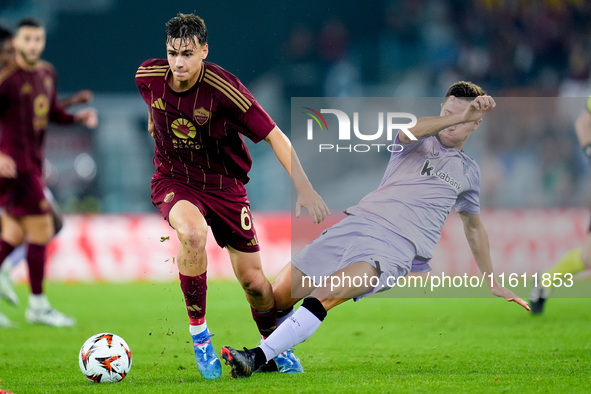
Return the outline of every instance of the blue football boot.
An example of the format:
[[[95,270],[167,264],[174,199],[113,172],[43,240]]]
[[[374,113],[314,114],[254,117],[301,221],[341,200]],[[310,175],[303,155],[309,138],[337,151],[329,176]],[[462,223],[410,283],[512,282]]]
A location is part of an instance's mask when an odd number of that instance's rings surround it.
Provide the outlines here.
[[[198,369],[203,377],[208,380],[212,380],[220,378],[222,370],[221,363],[211,343],[211,338],[214,334],[210,334],[208,329],[199,334],[191,336],[193,343],[194,351]]]
[[[276,356],[274,359],[277,365],[278,372],[283,373],[303,373],[304,371],[300,361],[297,356],[295,356],[293,348],[291,348]]]

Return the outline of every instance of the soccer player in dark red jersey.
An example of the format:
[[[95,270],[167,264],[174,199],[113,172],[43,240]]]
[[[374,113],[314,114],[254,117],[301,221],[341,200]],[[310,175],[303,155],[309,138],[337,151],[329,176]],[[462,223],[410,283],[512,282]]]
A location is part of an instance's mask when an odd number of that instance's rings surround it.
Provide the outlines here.
[[[14,267],[25,260],[27,251],[27,245],[23,243],[12,251],[5,261],[0,267],[0,298],[4,298],[12,305],[17,306],[19,302],[18,297],[13,287],[12,283],[11,274]],[[0,24],[0,68],[11,65],[15,62],[15,51],[13,43],[13,33],[7,28]],[[50,190],[46,187],[44,191],[46,197],[50,204],[53,218],[54,236],[60,231],[63,225],[63,215],[59,206]],[[70,97],[60,100],[59,104],[64,109],[73,105],[86,103],[92,99],[93,95],[91,91],[87,90],[82,90]],[[5,315],[0,312],[0,327],[12,327],[16,325]]]
[[[208,55],[207,32],[204,21],[194,14],[179,14],[166,23],[166,41],[167,59],[153,59],[145,61],[138,69],[136,79],[139,91],[149,108],[148,129],[155,141],[154,163],[156,170],[151,183],[153,203],[176,231],[180,243],[177,258],[181,288],[185,298],[190,322],[190,330],[199,371],[207,379],[217,379],[221,374],[221,364],[211,342],[205,319],[207,282],[206,278],[207,264],[205,245],[209,225],[219,246],[227,248],[234,271],[251,306],[253,317],[262,336],[266,337],[277,326],[277,315],[271,286],[262,269],[257,238],[244,184],[248,182],[251,159],[243,139],[244,135],[256,143],[263,140],[268,143],[291,178],[298,193],[295,212],[298,216],[301,207],[307,208],[315,224],[322,221],[329,212],[324,202],[309,182],[289,141],[237,77],[215,64],[203,61]]]
[[[42,175],[44,134],[47,125],[50,121],[63,124],[78,122],[94,128],[98,121],[95,109],[86,109],[73,116],[64,112],[57,102],[56,77],[53,67],[40,59],[45,45],[45,30],[36,19],[26,18],[19,22],[14,40],[16,55],[15,62],[0,69],[0,205],[2,209],[0,241],[0,264],[19,245],[28,240],[27,255],[31,293],[25,316],[29,322],[58,326],[72,326],[75,320],[52,308],[43,291],[43,286],[46,246],[53,234],[53,222],[50,205],[44,194],[44,183]]]

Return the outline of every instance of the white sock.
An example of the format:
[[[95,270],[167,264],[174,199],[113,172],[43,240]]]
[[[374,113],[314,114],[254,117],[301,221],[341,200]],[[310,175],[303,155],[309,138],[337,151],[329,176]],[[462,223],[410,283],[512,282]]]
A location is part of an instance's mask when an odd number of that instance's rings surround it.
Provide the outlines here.
[[[201,333],[207,329],[207,324],[205,320],[204,323],[200,325],[189,325],[190,335],[193,336],[197,335]]]
[[[29,297],[29,307],[32,309],[40,310],[44,310],[51,309],[50,303],[49,302],[45,294],[40,294],[36,295],[34,294],[30,294]]]
[[[281,325],[284,321],[291,317],[295,312],[295,311],[292,307],[290,311],[286,315],[277,318],[277,326]]]
[[[314,314],[304,307],[300,307],[286,320],[268,337],[259,346],[265,354],[267,361],[272,359],[284,351],[303,342],[311,336],[320,326],[321,322]]]

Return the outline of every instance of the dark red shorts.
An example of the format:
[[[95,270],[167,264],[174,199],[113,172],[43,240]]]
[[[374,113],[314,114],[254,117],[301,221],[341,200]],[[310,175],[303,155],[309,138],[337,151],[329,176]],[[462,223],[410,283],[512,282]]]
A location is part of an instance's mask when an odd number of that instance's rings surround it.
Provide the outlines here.
[[[220,247],[230,246],[242,252],[256,252],[260,250],[253,222],[246,190],[242,184],[229,187],[219,190],[201,190],[185,183],[172,179],[160,178],[151,182],[151,198],[154,205],[167,220],[171,209],[178,201],[185,200],[198,207],[211,228],[215,239]]]
[[[43,215],[51,212],[50,205],[44,193],[44,181],[41,175],[29,173],[18,174],[17,178],[0,178],[0,205],[7,214],[14,216]]]

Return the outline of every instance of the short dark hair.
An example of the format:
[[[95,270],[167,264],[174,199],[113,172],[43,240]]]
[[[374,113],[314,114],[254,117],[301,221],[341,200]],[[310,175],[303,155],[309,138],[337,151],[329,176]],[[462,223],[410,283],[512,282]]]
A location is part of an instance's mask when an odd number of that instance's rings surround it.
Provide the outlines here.
[[[12,38],[13,36],[13,32],[3,25],[0,24],[0,44],[7,40]]]
[[[20,20],[17,25],[17,30],[21,28],[22,27],[26,27],[43,28],[43,24],[37,19],[32,17],[27,17]]]
[[[452,96],[460,98],[475,98],[482,95],[486,95],[486,92],[479,86],[471,82],[462,81],[458,81],[449,87],[445,96],[445,98]]]
[[[166,24],[166,42],[168,43],[174,39],[181,39],[182,42],[190,41],[196,44],[195,38],[197,38],[199,44],[204,45],[207,43],[207,29],[204,20],[195,14],[184,14],[179,12],[176,16],[169,20]]]

